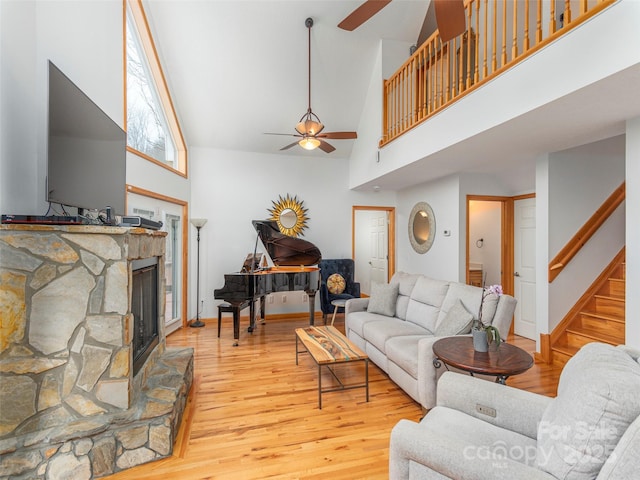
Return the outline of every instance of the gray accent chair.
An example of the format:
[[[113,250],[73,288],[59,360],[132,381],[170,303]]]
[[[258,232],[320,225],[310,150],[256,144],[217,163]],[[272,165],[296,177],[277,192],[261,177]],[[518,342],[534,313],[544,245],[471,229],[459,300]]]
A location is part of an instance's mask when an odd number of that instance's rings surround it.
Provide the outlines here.
[[[615,347],[599,343],[593,343],[584,346],[565,366],[561,375],[556,399],[450,372],[443,374],[437,387],[437,405],[418,423],[402,419],[391,431],[389,479],[507,479],[626,480],[640,477],[640,376],[639,351],[626,346]]]

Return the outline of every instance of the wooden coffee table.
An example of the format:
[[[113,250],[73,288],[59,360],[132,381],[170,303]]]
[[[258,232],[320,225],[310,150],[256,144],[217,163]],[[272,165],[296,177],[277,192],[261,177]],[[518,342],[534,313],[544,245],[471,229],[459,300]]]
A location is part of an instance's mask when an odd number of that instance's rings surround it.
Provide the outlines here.
[[[444,362],[446,366],[451,366],[470,373],[471,375],[482,374],[496,376],[496,382],[504,385],[509,376],[523,373],[533,365],[533,357],[522,349],[502,341],[496,351],[482,352],[475,351],[473,347],[473,338],[465,336],[457,336],[455,337],[447,337],[436,341],[433,345],[434,358],[433,363],[436,368],[440,368]]]
[[[318,395],[319,409],[322,409],[322,393],[358,388],[366,388],[366,401],[369,402],[368,367],[369,357],[352,343],[338,330],[332,326],[311,326],[309,327],[296,329],[296,365],[298,365],[298,354],[308,352],[318,366]],[[362,360],[365,364],[365,383],[345,385],[337,375],[332,367],[338,364],[355,362]],[[333,388],[322,388],[322,367],[326,367],[335,378],[340,386]],[[306,350],[299,350],[299,341],[304,346]]]

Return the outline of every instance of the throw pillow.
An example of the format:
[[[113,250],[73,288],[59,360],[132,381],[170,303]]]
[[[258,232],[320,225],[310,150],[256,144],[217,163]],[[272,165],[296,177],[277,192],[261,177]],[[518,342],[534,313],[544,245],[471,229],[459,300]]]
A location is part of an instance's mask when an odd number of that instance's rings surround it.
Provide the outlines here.
[[[398,283],[388,284],[372,283],[371,288],[371,293],[368,304],[367,311],[371,313],[375,313],[391,317],[395,316],[395,310],[399,287]]]
[[[327,288],[330,293],[336,295],[343,293],[346,287],[346,283],[344,278],[338,273],[333,273],[327,280]]]
[[[546,409],[539,424],[536,463],[539,468],[557,478],[568,480],[592,479],[596,477],[629,426],[640,415],[640,369],[637,363],[626,353],[610,345],[592,343],[584,346],[564,367],[558,387],[558,395]]]
[[[435,329],[434,336],[449,336],[454,335],[467,334],[471,331],[473,319],[473,315],[467,311],[459,299],[457,299],[453,306],[449,310],[445,316]]]

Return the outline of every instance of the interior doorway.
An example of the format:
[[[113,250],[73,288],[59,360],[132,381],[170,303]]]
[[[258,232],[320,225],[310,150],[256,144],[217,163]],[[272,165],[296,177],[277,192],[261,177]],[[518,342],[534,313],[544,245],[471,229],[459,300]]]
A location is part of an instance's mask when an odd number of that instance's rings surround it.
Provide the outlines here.
[[[372,282],[384,283],[388,282],[395,271],[395,207],[363,206],[352,206],[352,255],[355,265],[355,281],[360,283],[362,296],[366,296],[370,294]]]
[[[521,319],[531,319],[531,305],[535,305],[535,288],[522,288],[521,275],[525,270],[519,262],[524,258],[527,266],[531,264],[531,257],[535,258],[535,242],[530,242],[531,238],[535,238],[535,216],[532,224],[529,218],[531,211],[531,201],[535,202],[535,194],[530,194],[511,197],[467,195],[467,206],[466,279],[467,284],[484,285],[501,284],[505,293],[514,296],[518,302],[514,316],[515,334],[534,339],[535,333],[528,329],[519,328]],[[527,205],[527,209],[517,208],[519,216],[516,220],[516,209],[519,205]],[[520,216],[525,220],[522,224]],[[522,310],[523,305],[528,307]],[[527,287],[531,285],[528,280]]]

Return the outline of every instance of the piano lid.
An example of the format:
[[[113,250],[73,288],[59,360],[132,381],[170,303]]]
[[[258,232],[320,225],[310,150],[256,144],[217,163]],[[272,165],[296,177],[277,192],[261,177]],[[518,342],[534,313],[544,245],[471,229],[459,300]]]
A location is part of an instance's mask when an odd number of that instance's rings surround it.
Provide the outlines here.
[[[288,236],[281,233],[277,225],[277,222],[272,220],[253,220],[252,223],[274,264],[281,266],[316,265],[321,259],[321,252],[314,244],[308,241]]]

